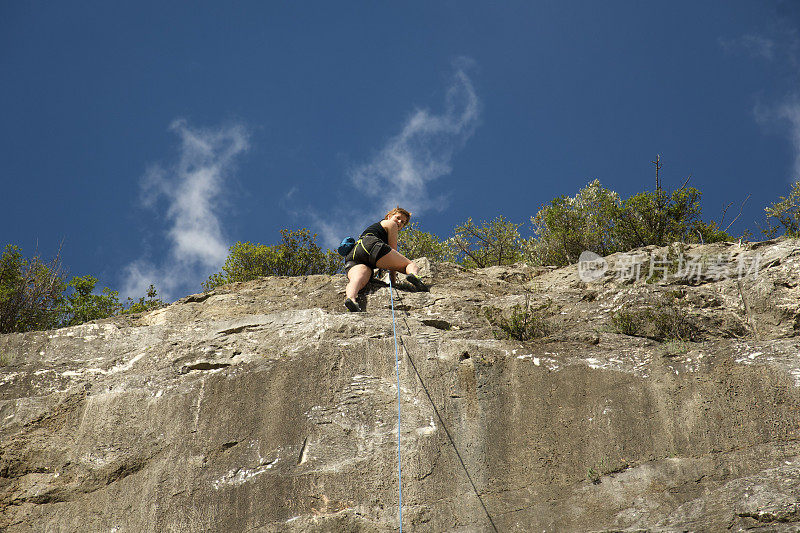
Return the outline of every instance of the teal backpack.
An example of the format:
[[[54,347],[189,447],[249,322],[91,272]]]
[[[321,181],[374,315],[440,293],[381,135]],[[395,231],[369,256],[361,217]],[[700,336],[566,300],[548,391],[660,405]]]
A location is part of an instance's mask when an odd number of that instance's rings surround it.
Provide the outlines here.
[[[345,257],[352,251],[357,241],[352,237],[347,237],[342,241],[337,250],[339,254]]]

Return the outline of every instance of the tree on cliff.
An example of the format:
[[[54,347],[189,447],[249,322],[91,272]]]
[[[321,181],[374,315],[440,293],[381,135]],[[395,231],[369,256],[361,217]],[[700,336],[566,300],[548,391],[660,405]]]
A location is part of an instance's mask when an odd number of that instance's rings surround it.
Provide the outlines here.
[[[66,297],[61,322],[67,326],[78,325],[86,322],[121,314],[129,314],[149,311],[164,305],[163,301],[157,297],[157,291],[154,285],[149,286],[146,296],[134,300],[128,297],[126,305],[119,300],[119,292],[104,287],[100,294],[95,294],[94,290],[98,280],[93,276],[88,275],[80,277],[74,277],[68,284],[74,291]]]
[[[119,313],[124,309],[120,303],[118,291],[113,291],[106,286],[100,294],[92,294],[98,279],[90,275],[80,277],[75,277],[67,284],[74,289],[73,293],[66,297],[66,304],[64,308],[64,323],[68,326],[78,325],[92,320],[109,317]]]
[[[457,259],[466,267],[484,267],[500,265],[508,265],[523,260],[524,243],[518,231],[520,225],[511,222],[502,215],[490,221],[476,225],[470,217],[463,225],[455,227],[451,241],[457,255]]]
[[[282,240],[279,244],[271,246],[247,242],[238,242],[231,246],[229,254],[221,271],[212,275],[202,285],[204,289],[209,290],[217,286],[229,283],[247,281],[266,276],[299,276],[317,274],[333,274],[341,272],[343,267],[341,256],[329,250],[324,251],[316,244],[316,234],[311,235],[308,229],[293,230],[281,229]]]
[[[533,263],[561,266],[576,262],[581,252],[587,250],[603,255],[630,250],[647,245],[663,246],[673,242],[714,242],[731,240],[731,236],[717,227],[715,221],[705,222],[701,219],[702,209],[700,203],[702,194],[697,188],[682,186],[670,194],[662,188],[658,172],[661,168],[660,159],[656,159],[656,189],[635,194],[623,201],[616,192],[603,188],[596,178],[574,197],[562,196],[543,206],[531,220],[535,236],[529,241],[526,258]]]
[[[704,222],[701,218],[702,209],[700,203],[702,193],[694,187],[683,187],[670,194],[661,189],[639,193],[626,199],[615,221],[614,229],[623,251],[643,246],[652,245],[662,246],[677,241],[686,243],[697,242],[707,243],[731,240],[731,236],[719,229],[714,221]]]
[[[769,238],[774,237],[780,227],[783,227],[786,235],[792,237],[796,237],[800,236],[800,181],[797,181],[792,184],[789,196],[785,197],[781,196],[779,201],[773,203],[765,209],[768,227],[761,231]]]
[[[18,246],[8,244],[0,258],[0,333],[21,332],[77,325],[89,321],[117,315],[152,310],[164,304],[157,296],[156,288],[151,285],[146,296],[135,300],[128,298],[126,305],[120,302],[118,292],[105,287],[100,294],[93,294],[98,279],[90,275],[75,277],[67,284],[59,254],[48,264],[36,255],[30,259],[24,258]]]
[[[537,264],[554,265],[564,265],[576,262],[582,251],[589,250],[604,256],[617,251],[622,247],[614,227],[623,205],[618,194],[602,187],[596,178],[573,197],[563,195],[552,200],[549,205],[543,206],[531,220],[535,236],[529,241],[526,255],[528,260]]]
[[[0,333],[20,332],[57,327],[60,323],[64,302],[63,293],[66,286],[58,254],[50,263],[44,263],[38,255],[26,260],[17,246],[8,243],[0,259]]]
[[[398,245],[403,255],[409,258],[413,258],[426,257],[431,260],[436,262],[455,261],[455,252],[453,248],[452,240],[442,240],[434,234],[421,231],[417,222],[413,222],[400,233],[398,239]]]

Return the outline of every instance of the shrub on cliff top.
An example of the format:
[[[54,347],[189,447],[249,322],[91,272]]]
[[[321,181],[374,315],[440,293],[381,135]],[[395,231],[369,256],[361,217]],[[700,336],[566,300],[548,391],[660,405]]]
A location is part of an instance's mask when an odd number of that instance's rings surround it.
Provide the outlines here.
[[[74,292],[66,298],[66,306],[64,310],[65,325],[71,326],[81,324],[89,321],[108,317],[120,313],[124,307],[120,304],[118,291],[113,291],[106,286],[100,294],[92,294],[98,279],[90,275],[75,277],[69,282],[69,286],[74,288]]]
[[[50,263],[44,263],[38,256],[28,259],[23,257],[21,251],[17,246],[8,244],[0,258],[0,333],[22,332],[77,325],[89,321],[108,317],[119,314],[151,310],[161,306],[163,302],[156,298],[156,288],[151,285],[146,296],[135,301],[129,297],[126,305],[120,302],[118,292],[105,287],[100,294],[93,294],[98,279],[90,275],[75,277],[67,284],[58,254]]]
[[[410,259],[425,257],[435,262],[455,261],[456,255],[451,240],[441,240],[435,234],[421,231],[417,222],[413,222],[398,234],[398,246],[400,253]]]
[[[582,251],[588,250],[603,256],[613,253],[621,248],[615,228],[622,207],[622,203],[617,193],[604,188],[600,184],[599,180],[595,179],[580,191],[575,197],[561,196],[552,200],[549,205],[543,206],[531,220],[535,236],[529,241],[526,255],[529,260],[537,264],[556,265],[565,265],[577,262]]]
[[[238,242],[231,246],[229,254],[221,271],[212,275],[202,286],[207,290],[227,283],[248,281],[265,276],[299,276],[317,274],[333,274],[341,272],[343,267],[341,256],[329,250],[324,251],[316,244],[316,234],[312,235],[306,228],[293,231],[281,229],[282,240],[279,244],[271,246],[256,243]]]
[[[598,180],[594,180],[574,197],[562,196],[543,206],[531,220],[535,235],[528,243],[526,258],[536,264],[564,266],[578,261],[581,251],[588,250],[603,256],[618,252],[624,252],[647,245],[665,246],[673,242],[714,242],[732,240],[729,234],[717,228],[714,222],[704,222],[701,218],[700,191],[691,187],[683,187],[669,194],[658,186],[655,191],[641,192],[622,201],[616,192],[603,188]]]
[[[761,231],[769,238],[774,237],[780,227],[783,227],[786,235],[792,237],[796,237],[800,236],[800,181],[796,181],[791,187],[789,196],[785,197],[781,196],[779,201],[772,204],[765,209],[768,227]]]
[[[641,192],[625,200],[620,211],[616,215],[613,228],[621,249],[616,251],[627,251],[638,247],[650,245],[662,246],[675,242],[691,243],[696,241],[705,243],[732,240],[728,234],[718,229],[713,221],[707,223],[702,221],[700,201],[702,193],[694,187],[683,187],[671,193],[658,188],[654,191]]]
[[[37,255],[30,259],[25,259],[17,246],[8,244],[0,258],[0,333],[20,332],[57,327],[60,323],[64,300],[63,295],[66,286],[59,257],[46,264]]]
[[[491,221],[476,226],[470,217],[463,225],[455,227],[454,236],[451,241],[457,257],[465,267],[486,267],[513,264],[523,259],[524,243],[520,236],[518,229],[520,225],[511,222],[502,216],[500,216]]]

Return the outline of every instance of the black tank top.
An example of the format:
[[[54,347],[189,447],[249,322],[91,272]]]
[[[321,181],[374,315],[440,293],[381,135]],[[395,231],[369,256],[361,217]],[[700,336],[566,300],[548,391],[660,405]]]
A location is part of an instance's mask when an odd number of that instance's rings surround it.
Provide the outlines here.
[[[386,229],[379,223],[381,222],[377,222],[367,227],[362,233],[360,237],[370,234],[380,239],[384,242],[388,244],[388,233]]]

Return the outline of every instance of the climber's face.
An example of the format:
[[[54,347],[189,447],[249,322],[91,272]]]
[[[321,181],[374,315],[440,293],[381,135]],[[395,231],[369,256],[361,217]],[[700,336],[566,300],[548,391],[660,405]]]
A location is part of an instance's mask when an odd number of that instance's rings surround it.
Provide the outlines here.
[[[389,217],[389,221],[394,223],[398,227],[398,231],[403,229],[408,223],[408,218],[404,215],[400,213],[396,213]]]

